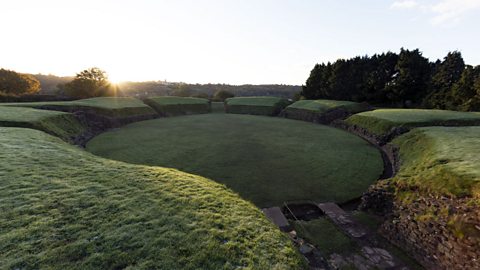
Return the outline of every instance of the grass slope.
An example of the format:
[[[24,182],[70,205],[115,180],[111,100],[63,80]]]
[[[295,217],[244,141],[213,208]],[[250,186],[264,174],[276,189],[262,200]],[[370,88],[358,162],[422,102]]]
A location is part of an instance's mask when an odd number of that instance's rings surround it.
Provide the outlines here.
[[[351,114],[366,111],[370,109],[369,105],[365,103],[357,103],[348,101],[326,100],[300,100],[286,107],[282,113],[284,117],[292,119],[314,122],[327,123],[334,119],[340,118],[342,119]],[[332,113],[336,113],[335,118],[331,119],[331,117],[327,117],[328,113]]]
[[[149,105],[156,110],[159,114],[167,116],[172,116],[190,114],[197,114],[208,113],[211,109],[209,100],[201,98],[187,97],[162,96],[164,97],[154,97],[146,99],[145,103]]]
[[[29,108],[25,108],[0,106],[0,126],[5,127],[21,127],[37,129],[59,137],[65,140],[69,140],[85,131],[85,127],[80,123],[77,120],[72,114],[63,112],[40,110]]]
[[[98,114],[109,117],[124,117],[144,115],[152,115],[157,113],[152,108],[142,102],[142,101],[135,98],[127,97],[99,97],[93,98],[71,101],[51,102],[12,103],[4,103],[0,105],[7,106],[42,108],[54,109],[64,111],[73,111],[82,109],[87,110],[91,110]]]
[[[244,201],[223,186],[204,178],[169,169],[128,164],[96,157],[45,133],[31,129],[17,128],[0,128],[0,257],[1,269],[240,269],[299,269],[305,266],[289,240],[263,216],[255,206]]]
[[[425,126],[441,126],[445,125],[452,126],[480,125],[480,113],[468,112],[462,112],[442,110],[410,109],[377,109],[377,110],[359,113],[349,117],[346,121],[347,123],[356,125],[366,129],[376,135],[385,135],[394,128],[403,127],[411,128]]]
[[[363,140],[342,130],[320,125],[280,118],[226,114],[208,114],[171,118],[166,118],[135,123],[113,131],[104,133],[96,137],[87,144],[87,150],[98,155],[131,163],[172,167],[184,171],[204,176],[225,184],[243,197],[262,207],[277,205],[282,205],[284,201],[311,199],[319,202],[326,201],[344,202],[360,196],[382,173],[383,165],[380,153]]]
[[[458,196],[469,196],[480,197],[480,127],[431,127],[427,128],[419,128],[397,138],[392,142],[400,147],[401,168],[394,180],[400,187],[404,186],[418,188],[423,191],[436,194]]]
[[[273,116],[279,114],[289,103],[286,99],[275,97],[235,97],[233,98],[229,98],[225,100],[226,108],[226,113],[243,114],[262,115],[266,115]]]
[[[294,109],[311,111],[319,113],[324,113],[330,110],[335,109],[341,108],[351,113],[356,113],[368,110],[369,106],[365,104],[348,101],[326,100],[300,100],[290,105],[285,109],[289,110]]]
[[[334,253],[345,254],[361,249],[353,241],[328,220],[321,216],[320,218],[309,221],[294,221],[294,227],[298,235],[314,245],[327,256]]]

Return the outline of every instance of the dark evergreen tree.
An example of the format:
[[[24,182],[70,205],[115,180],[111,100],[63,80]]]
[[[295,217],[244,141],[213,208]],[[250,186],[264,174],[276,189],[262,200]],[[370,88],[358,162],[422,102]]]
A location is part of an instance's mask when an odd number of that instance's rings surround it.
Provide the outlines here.
[[[366,101],[379,104],[387,103],[388,101],[385,89],[386,85],[392,80],[394,75],[396,71],[395,67],[398,60],[398,55],[391,52],[390,52],[372,56],[368,63],[369,67],[367,68],[369,71],[365,77],[365,81],[363,91],[362,91],[365,102]]]
[[[470,101],[475,97],[477,93],[475,87],[475,80],[480,77],[480,67],[474,68],[471,66],[466,66],[460,78],[452,87],[448,94],[448,97],[445,101],[446,108],[454,110],[470,110],[469,105]]]
[[[453,86],[460,78],[465,68],[465,64],[460,52],[456,51],[452,52],[449,52],[442,62],[438,66],[435,70],[432,76],[430,86],[429,93],[427,97],[425,98],[424,103],[425,106],[431,108],[445,109],[450,106],[448,105],[451,95],[450,90],[451,92]]]
[[[396,72],[392,77],[391,81],[387,83],[385,90],[388,100],[393,104],[404,106],[410,102],[419,103],[422,97],[426,94],[430,72],[430,65],[428,59],[422,56],[422,53],[417,49],[410,51],[402,48],[395,68]]]

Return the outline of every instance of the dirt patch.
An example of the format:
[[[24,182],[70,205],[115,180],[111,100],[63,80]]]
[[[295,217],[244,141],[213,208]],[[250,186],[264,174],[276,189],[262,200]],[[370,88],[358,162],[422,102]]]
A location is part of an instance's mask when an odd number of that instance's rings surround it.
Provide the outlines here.
[[[310,203],[291,203],[289,204],[285,204],[283,208],[282,207],[282,211],[287,219],[294,220],[300,220],[309,221],[317,218],[324,215],[324,213],[320,210],[316,204]]]

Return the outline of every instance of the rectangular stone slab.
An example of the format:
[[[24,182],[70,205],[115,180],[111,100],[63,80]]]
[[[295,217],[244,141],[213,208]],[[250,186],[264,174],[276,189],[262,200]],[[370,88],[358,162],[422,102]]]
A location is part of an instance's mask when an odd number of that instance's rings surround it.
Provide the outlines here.
[[[270,220],[276,225],[283,231],[286,232],[290,230],[291,229],[290,225],[288,221],[282,212],[280,208],[281,207],[273,207],[269,208],[265,208],[261,210],[267,217]]]

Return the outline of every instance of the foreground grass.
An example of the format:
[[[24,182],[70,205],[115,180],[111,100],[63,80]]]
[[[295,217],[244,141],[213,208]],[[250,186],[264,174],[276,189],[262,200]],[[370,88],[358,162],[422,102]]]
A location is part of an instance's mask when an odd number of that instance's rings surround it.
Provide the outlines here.
[[[68,113],[54,111],[40,110],[29,108],[10,107],[6,106],[0,106],[0,127],[26,127],[41,130],[53,135],[57,136],[65,140],[68,140],[75,136],[80,134],[85,131],[85,127],[80,124],[72,114]]]
[[[135,98],[127,97],[96,97],[98,98],[93,98],[70,101],[40,102],[22,103],[5,103],[0,105],[7,106],[23,107],[42,108],[56,109],[64,111],[72,111],[82,109],[91,110],[100,115],[111,117],[125,117],[143,115],[151,115],[156,113],[153,109],[142,102],[142,101]]]
[[[282,111],[289,103],[286,99],[275,97],[236,97],[232,98],[225,99],[226,111],[228,113],[242,114],[263,115],[267,115],[271,116],[276,115]]]
[[[419,128],[397,138],[392,142],[400,147],[401,168],[394,180],[399,187],[404,187],[418,189],[422,191],[441,195],[458,196],[469,196],[480,197],[480,127],[431,127],[427,128]]]
[[[376,135],[385,135],[394,128],[404,127],[409,128],[427,126],[457,126],[480,125],[480,113],[470,112],[462,112],[442,110],[407,109],[406,109],[380,109],[372,111],[364,112],[349,117],[346,121],[347,123],[356,125],[366,129]]]
[[[320,202],[329,201],[342,202],[359,197],[379,176],[383,170],[383,163],[379,152],[361,139],[342,130],[309,123],[279,118],[226,114],[208,114],[171,118],[165,118],[135,123],[116,130],[99,135],[87,144],[87,150],[102,156],[131,163],[171,167],[207,177],[224,184],[261,207],[276,205],[282,205],[284,201],[310,199]]]
[[[103,159],[82,151],[40,131],[21,128],[0,128],[0,226],[0,264],[2,269],[230,269],[300,269],[304,264],[288,239],[264,217],[260,211],[224,187],[207,179],[170,169],[134,165]]]
[[[164,96],[160,97],[154,97],[146,99],[145,103],[149,105],[156,110],[159,114],[167,116],[172,116],[190,114],[195,114],[208,113],[211,109],[209,100],[201,98],[187,97]]]

